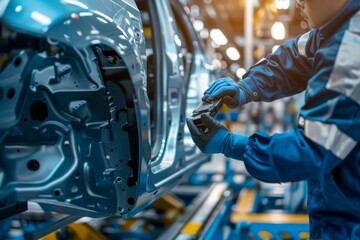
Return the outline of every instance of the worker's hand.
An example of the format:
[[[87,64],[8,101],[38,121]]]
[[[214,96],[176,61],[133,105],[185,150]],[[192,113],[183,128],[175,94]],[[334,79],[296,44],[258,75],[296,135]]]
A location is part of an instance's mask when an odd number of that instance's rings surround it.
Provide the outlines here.
[[[217,153],[223,153],[228,140],[230,135],[227,129],[217,121],[206,114],[202,114],[201,119],[205,127],[210,130],[205,133],[200,132],[194,123],[192,119],[187,118],[187,124],[191,134],[193,140],[199,149],[204,153],[210,153],[208,154]]]
[[[248,143],[249,139],[248,137],[229,133],[227,129],[217,121],[206,114],[202,114],[201,119],[205,127],[206,127],[210,130],[205,133],[200,132],[199,130],[193,122],[192,119],[187,118],[187,124],[191,134],[193,140],[198,147],[202,152],[211,154],[216,153],[223,153],[225,156],[240,160],[243,160],[243,155],[245,151],[245,147]]]
[[[235,108],[241,106],[241,105],[246,103],[246,94],[241,90],[236,82],[232,79],[227,77],[228,78],[222,78],[215,81],[204,93],[202,100],[206,102],[211,102],[218,99],[223,98],[223,100],[226,105],[231,108]]]

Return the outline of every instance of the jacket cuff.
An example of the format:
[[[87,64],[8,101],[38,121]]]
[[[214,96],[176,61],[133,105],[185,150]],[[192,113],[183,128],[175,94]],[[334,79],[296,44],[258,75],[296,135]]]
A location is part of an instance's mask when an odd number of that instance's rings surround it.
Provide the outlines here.
[[[241,160],[243,159],[244,151],[245,153],[245,148],[249,140],[249,137],[239,135],[231,134],[225,145],[224,152],[223,152],[225,156],[236,159]]]
[[[245,102],[242,102],[242,104],[249,103],[247,102],[259,101],[259,93],[257,89],[256,84],[253,80],[249,80],[249,78],[247,77],[239,82],[238,85],[241,90],[240,92],[243,92],[245,95]]]

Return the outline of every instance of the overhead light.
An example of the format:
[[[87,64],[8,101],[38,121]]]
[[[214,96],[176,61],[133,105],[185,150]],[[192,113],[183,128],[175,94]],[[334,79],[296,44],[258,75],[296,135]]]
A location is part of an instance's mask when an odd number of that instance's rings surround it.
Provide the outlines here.
[[[221,66],[221,61],[217,59],[213,59],[212,62],[212,63],[215,67],[220,68]]]
[[[199,17],[200,15],[200,9],[198,5],[193,5],[190,7],[191,15],[194,17]]]
[[[193,26],[195,30],[199,32],[204,29],[204,23],[200,20],[196,20],[193,22]]]
[[[205,8],[206,13],[207,13],[210,18],[216,18],[217,16],[217,14],[215,10],[211,5],[207,4]]]
[[[271,30],[271,34],[273,39],[278,40],[284,40],[285,38],[285,27],[283,23],[281,22],[276,22],[272,25]]]
[[[221,46],[214,41],[211,41],[211,46],[214,48],[218,48]]]
[[[213,29],[210,31],[210,35],[214,42],[218,44],[219,45],[225,45],[229,42],[228,41],[226,37],[220,29]]]
[[[239,68],[236,73],[237,77],[241,79],[243,78],[243,76],[246,72],[247,71],[243,68]]]
[[[213,57],[216,59],[222,60],[223,57],[221,53],[217,52],[218,53],[215,53]]]
[[[237,63],[232,63],[230,66],[230,71],[235,74],[236,74],[237,71],[240,67],[241,66]]]
[[[226,69],[227,67],[227,62],[223,60],[219,61],[221,62],[221,67],[222,69]]]
[[[275,3],[275,7],[280,10],[285,10],[289,9],[290,5],[290,0],[275,0],[274,3]]]
[[[240,54],[237,49],[233,47],[229,47],[226,51],[227,56],[231,59],[231,60],[236,61],[240,59]]]
[[[201,38],[203,39],[207,39],[209,37],[209,33],[208,29],[205,28],[201,30],[200,33],[199,32]]]

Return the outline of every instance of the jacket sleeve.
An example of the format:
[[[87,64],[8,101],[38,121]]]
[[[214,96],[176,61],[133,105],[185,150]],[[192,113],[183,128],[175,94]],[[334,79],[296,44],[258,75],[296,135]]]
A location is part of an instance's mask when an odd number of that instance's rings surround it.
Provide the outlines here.
[[[255,101],[272,101],[284,97],[290,96],[305,90],[308,80],[311,75],[312,60],[311,55],[315,40],[315,30],[310,30],[312,31],[299,36],[294,40],[288,41],[281,45],[274,53],[269,55],[250,68],[248,72],[243,76],[243,80],[239,81],[239,86],[243,89],[247,96],[246,102]]]
[[[330,150],[325,147],[321,144],[315,142],[305,136],[304,129],[298,128],[286,133],[278,134],[270,136],[263,132],[259,132],[251,136],[245,148],[245,153],[243,158],[247,171],[253,176],[261,181],[274,183],[285,182],[293,182],[302,180],[315,178],[328,173],[342,161],[343,157],[338,156]],[[350,140],[351,143],[345,146],[346,151],[342,152],[346,157],[355,146],[356,140]],[[359,121],[356,126],[360,127]]]
[[[244,149],[243,159],[248,172],[257,179],[267,182],[282,182],[297,181],[315,178],[331,172],[334,168],[348,157],[352,161],[359,160],[360,152],[360,108],[358,104],[342,94],[335,94],[334,92],[332,97],[321,102],[315,109],[303,110],[299,119],[298,127],[288,132],[279,134],[275,134],[271,136],[264,132],[258,132],[249,137]]]
[[[305,106],[301,109],[297,128],[289,132],[270,136],[263,132],[256,133],[249,138],[243,149],[243,158],[246,167],[250,174],[263,181],[270,182],[279,182],[296,181],[314,178],[329,173],[344,160],[358,161],[360,154],[360,96],[359,92],[360,86],[360,73],[358,69],[360,62],[357,56],[348,52],[360,50],[360,46],[356,41],[352,41],[354,36],[345,35],[342,44],[338,43],[329,48],[319,50],[317,54],[320,62],[315,67],[316,74],[308,81]]]

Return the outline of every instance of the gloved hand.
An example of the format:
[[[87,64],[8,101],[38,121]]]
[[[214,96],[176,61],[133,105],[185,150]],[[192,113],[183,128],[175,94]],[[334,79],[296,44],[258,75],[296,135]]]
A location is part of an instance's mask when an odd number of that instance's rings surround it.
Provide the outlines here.
[[[193,140],[199,149],[204,153],[212,154],[217,153],[222,153],[229,157],[237,159],[242,159],[245,148],[248,141],[248,137],[232,134],[230,134],[226,128],[217,121],[206,114],[202,114],[201,119],[205,127],[206,127],[210,130],[205,133],[200,132],[199,130],[190,118],[187,118],[187,124]]]
[[[187,118],[187,124],[191,134],[193,140],[200,150],[205,153],[222,153],[230,135],[227,129],[217,121],[206,114],[202,114],[201,119],[205,127],[206,127],[210,130],[205,133],[200,132],[199,130],[191,119]]]
[[[232,79],[227,77],[226,78],[222,78],[215,81],[204,93],[202,100],[206,102],[211,102],[218,99],[223,98],[224,103],[231,108],[235,108],[240,106],[246,103],[246,95],[236,82]]]

